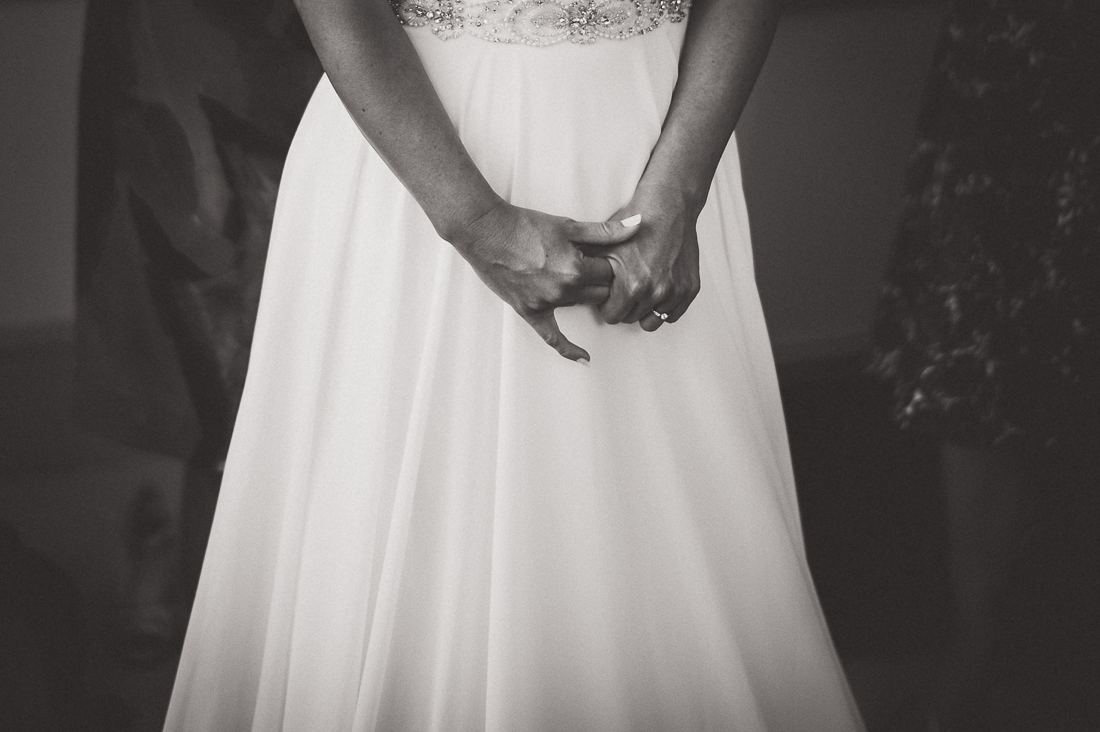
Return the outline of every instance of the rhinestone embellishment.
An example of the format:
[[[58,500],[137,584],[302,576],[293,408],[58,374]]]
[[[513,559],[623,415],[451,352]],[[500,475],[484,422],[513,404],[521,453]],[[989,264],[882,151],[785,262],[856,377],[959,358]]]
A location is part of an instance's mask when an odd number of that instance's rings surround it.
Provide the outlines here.
[[[411,27],[428,26],[436,36],[446,39],[454,38],[464,33],[486,40],[501,43],[522,43],[534,46],[547,46],[567,40],[576,43],[591,43],[601,38],[621,40],[653,30],[666,21],[681,22],[686,16],[691,0],[577,0],[570,2],[550,0],[389,0],[401,24]]]

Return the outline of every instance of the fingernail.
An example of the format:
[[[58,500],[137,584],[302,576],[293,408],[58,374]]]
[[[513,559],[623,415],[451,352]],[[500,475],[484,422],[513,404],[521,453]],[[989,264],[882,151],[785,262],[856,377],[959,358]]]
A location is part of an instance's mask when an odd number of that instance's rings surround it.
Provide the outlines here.
[[[576,362],[586,367],[590,365],[590,360],[585,358],[581,358],[576,360]]]
[[[638,226],[641,222],[641,214],[636,214],[620,221],[621,225],[628,228]]]

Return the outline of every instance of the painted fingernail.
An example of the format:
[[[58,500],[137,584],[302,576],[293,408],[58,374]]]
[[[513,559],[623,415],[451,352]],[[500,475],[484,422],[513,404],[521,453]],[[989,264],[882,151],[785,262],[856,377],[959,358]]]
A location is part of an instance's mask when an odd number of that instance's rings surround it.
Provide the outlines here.
[[[590,365],[590,360],[585,358],[581,358],[576,360],[576,362],[586,367]]]
[[[620,221],[621,225],[628,228],[638,226],[641,222],[641,214],[636,214],[624,219]]]

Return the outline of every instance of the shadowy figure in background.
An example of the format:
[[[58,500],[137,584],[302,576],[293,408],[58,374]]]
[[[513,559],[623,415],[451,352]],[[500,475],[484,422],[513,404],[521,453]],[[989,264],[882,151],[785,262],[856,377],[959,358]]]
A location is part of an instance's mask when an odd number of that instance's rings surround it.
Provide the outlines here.
[[[78,410],[85,425],[132,446],[185,459],[187,467],[182,520],[182,571],[177,579],[187,608],[196,584],[245,371],[278,182],[291,136],[321,72],[291,0],[91,0],[88,7],[80,102],[77,274]],[[153,569],[129,582],[128,623],[135,654],[146,659],[159,641],[170,648],[182,631],[181,619],[166,614],[164,593],[149,587],[167,587],[166,579]],[[131,547],[158,544],[145,536],[127,539]],[[164,564],[132,557],[136,566],[158,567]]]
[[[1100,439],[1100,3],[1090,0],[957,0],[951,8],[936,56],[910,168],[906,206],[880,305],[873,370],[894,384],[896,419],[901,425],[930,431],[940,439],[955,608],[955,638],[945,667],[935,713],[943,729],[1097,729],[1097,631],[1090,619],[1097,601],[1097,498],[1100,494],[1096,452]]]

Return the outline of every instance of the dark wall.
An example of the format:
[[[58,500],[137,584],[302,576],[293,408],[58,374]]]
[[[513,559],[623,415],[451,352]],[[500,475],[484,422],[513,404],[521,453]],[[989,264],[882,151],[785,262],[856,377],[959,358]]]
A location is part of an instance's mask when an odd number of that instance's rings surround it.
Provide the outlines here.
[[[0,331],[72,320],[73,300],[77,73],[81,49],[83,0],[41,0],[37,2],[0,2],[0,263]]]
[[[820,2],[795,5],[783,15],[771,52],[737,130],[752,228],[757,278],[777,357],[783,362],[859,351],[867,343],[876,292],[900,212],[904,165],[911,147],[922,91],[945,4],[887,3],[841,4]]]

